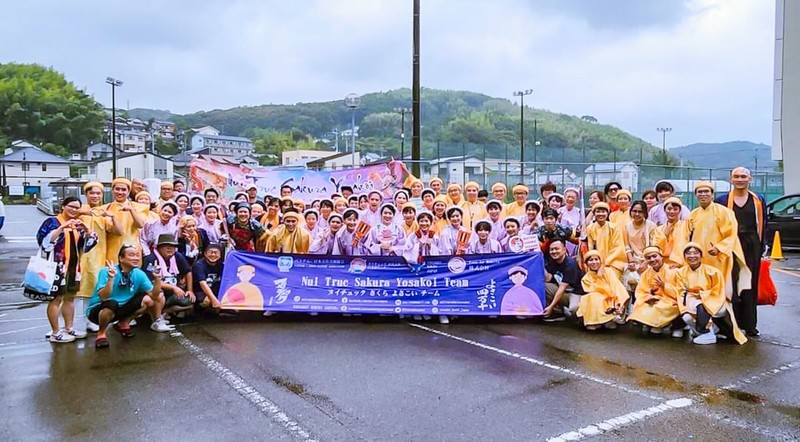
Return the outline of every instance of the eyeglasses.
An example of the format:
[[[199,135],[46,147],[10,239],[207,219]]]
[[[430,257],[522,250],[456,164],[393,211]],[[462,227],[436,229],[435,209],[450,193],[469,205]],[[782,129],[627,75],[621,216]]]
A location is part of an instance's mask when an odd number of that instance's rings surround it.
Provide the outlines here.
[[[63,207],[74,210],[80,210],[80,206],[67,205]]]
[[[615,191],[619,191],[620,189],[616,187],[611,187],[613,188],[609,188],[609,192]]]

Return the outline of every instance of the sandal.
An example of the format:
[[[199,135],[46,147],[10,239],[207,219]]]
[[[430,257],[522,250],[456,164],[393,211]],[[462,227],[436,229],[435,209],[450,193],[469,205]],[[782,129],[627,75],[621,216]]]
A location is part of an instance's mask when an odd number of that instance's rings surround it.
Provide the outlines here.
[[[107,338],[105,337],[99,337],[95,339],[95,348],[98,349],[103,348],[107,348],[109,347],[109,343]]]
[[[135,332],[129,327],[130,328],[122,328],[117,325],[119,324],[114,324],[113,327],[123,338],[131,338],[135,336]]]

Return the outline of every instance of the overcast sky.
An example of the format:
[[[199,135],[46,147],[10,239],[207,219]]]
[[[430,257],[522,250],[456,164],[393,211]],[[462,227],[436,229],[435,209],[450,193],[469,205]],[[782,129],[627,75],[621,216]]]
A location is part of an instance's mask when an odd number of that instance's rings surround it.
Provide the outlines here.
[[[423,87],[474,91],[509,99],[513,90],[534,89],[525,104],[562,113],[593,116],[660,146],[661,138],[655,127],[672,127],[667,146],[735,140],[771,143],[772,93],[775,1],[771,0],[422,0],[422,42],[421,75]],[[0,0],[4,19],[0,31],[0,62],[33,62],[53,67],[110,107],[110,87],[103,82],[110,75],[126,82],[117,95],[118,106],[157,108],[183,113],[247,105],[339,100],[349,92],[365,93],[411,86],[412,0],[351,0],[171,1]]]

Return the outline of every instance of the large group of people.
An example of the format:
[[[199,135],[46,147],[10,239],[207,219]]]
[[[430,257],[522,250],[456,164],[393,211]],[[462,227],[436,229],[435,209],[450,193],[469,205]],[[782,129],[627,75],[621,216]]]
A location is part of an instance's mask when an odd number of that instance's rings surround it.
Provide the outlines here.
[[[189,193],[184,181],[162,182],[157,196],[148,192],[141,180],[118,178],[111,183],[113,201],[103,202],[104,184],[91,181],[84,186],[84,201],[76,197],[64,198],[60,215],[46,219],[36,235],[40,245],[58,264],[57,277],[47,311],[51,329],[47,336],[52,343],[66,343],[96,332],[95,347],[108,347],[106,332],[110,324],[122,337],[133,337],[135,321],[148,318],[153,332],[173,331],[172,317],[195,314],[212,314],[227,307],[220,300],[219,287],[227,251],[355,256],[401,256],[410,262],[421,262],[427,256],[520,252],[519,245],[534,239],[545,258],[545,323],[572,318],[588,330],[612,329],[629,322],[647,332],[681,338],[688,329],[696,344],[710,344],[722,337],[741,343],[758,334],[756,326],[756,293],[760,260],[765,237],[765,201],[749,189],[750,171],[739,167],[731,173],[732,190],[716,197],[712,182],[698,182],[693,188],[698,207],[691,211],[676,195],[670,181],[661,181],[638,198],[616,181],[588,194],[589,207],[583,209],[581,188],[566,188],[560,193],[553,183],[542,185],[536,198],[527,185],[495,183],[483,190],[477,182],[447,184],[435,176],[426,183],[410,174],[390,200],[380,191],[357,194],[344,185],[336,195],[309,202],[294,196],[291,186],[281,187],[279,195],[260,195],[255,184],[243,189],[230,201],[223,201],[217,188]],[[86,311],[83,325],[74,323],[75,308]]]

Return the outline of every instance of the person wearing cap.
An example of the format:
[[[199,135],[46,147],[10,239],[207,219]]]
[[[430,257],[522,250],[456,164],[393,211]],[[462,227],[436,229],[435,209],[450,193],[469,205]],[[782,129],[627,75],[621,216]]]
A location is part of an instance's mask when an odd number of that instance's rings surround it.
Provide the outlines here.
[[[512,187],[512,193],[513,201],[505,205],[505,212],[504,216],[524,217],[526,210],[525,204],[529,195],[529,190],[527,186],[523,184],[518,184]]]
[[[686,265],[677,270],[677,280],[679,285],[678,306],[684,320],[690,327],[693,337],[693,343],[702,345],[713,344],[717,342],[717,331],[728,337],[732,336],[737,343],[744,344],[748,340],[739,328],[731,306],[730,299],[725,290],[726,278],[716,267],[703,263],[703,257],[705,253],[701,244],[694,242],[689,242],[684,247],[683,252]]]
[[[381,222],[376,225],[372,225],[365,244],[372,255],[387,256],[392,256],[400,254],[405,241],[405,232],[399,225],[394,222],[397,210],[392,204],[386,203],[380,207]]]
[[[335,248],[335,239],[336,235],[341,229],[343,225],[343,216],[337,213],[333,213],[329,216],[327,225],[325,228],[319,229],[318,233],[312,238],[309,248],[309,254],[326,255],[332,255]]]
[[[411,180],[409,187],[410,191],[409,201],[416,205],[417,210],[420,210],[422,207],[422,192],[424,189],[424,183],[420,179],[416,178]]]
[[[444,184],[442,179],[438,177],[434,177],[429,180],[428,187],[432,189],[436,194],[436,196],[444,194]]]
[[[178,252],[185,257],[191,266],[199,259],[202,258],[205,249],[208,245],[210,241],[205,231],[198,228],[198,224],[196,218],[187,215],[181,218],[178,222],[177,234],[176,235],[178,242]]]
[[[465,229],[462,225],[463,209],[457,206],[449,206],[445,212],[448,224],[439,234],[441,239],[441,251],[443,255],[457,255],[464,254],[469,243],[474,240],[472,232]],[[466,238],[466,242],[462,241]]]
[[[427,188],[422,191],[421,196],[421,205],[416,209],[421,210],[426,210],[432,212],[433,210],[433,203],[436,197],[436,193],[431,189]]]
[[[217,311],[221,308],[219,298],[220,284],[224,269],[224,262],[223,258],[224,252],[223,247],[218,243],[210,243],[205,249],[202,258],[196,261],[192,267],[192,272],[194,287],[194,292],[196,299],[195,305],[204,308],[210,308]]]
[[[616,212],[619,208],[617,200],[618,193],[623,187],[620,183],[615,181],[612,181],[607,183],[604,187],[604,193],[611,212]]]
[[[318,223],[319,219],[319,212],[315,209],[312,208],[305,211],[302,216],[302,220],[304,221],[300,227],[302,229],[306,231],[312,239],[318,234],[319,230],[322,229]]]
[[[176,193],[174,197],[174,201],[177,205],[179,209],[176,216],[182,217],[187,214],[190,202],[190,198],[188,194],[184,193]]]
[[[609,205],[604,202],[597,202],[592,210],[595,219],[594,223],[590,224],[586,227],[587,239],[586,237],[587,245],[589,250],[597,250],[602,257],[607,270],[613,272],[618,280],[622,277],[622,273],[627,265],[627,255],[624,240],[621,229],[612,223],[608,222],[608,217],[610,212]]]
[[[689,240],[689,232],[688,225],[685,220],[681,219],[683,205],[679,199],[675,197],[671,197],[662,203],[663,209],[667,216],[666,222],[657,228],[661,234],[661,243],[657,245],[663,251],[662,255],[668,267],[675,269],[684,265],[683,253],[683,247]]]
[[[549,245],[545,261],[545,285],[547,306],[544,310],[544,322],[551,322],[563,321],[567,315],[574,316],[579,306],[581,296],[585,294],[581,283],[584,273],[574,259],[568,253],[565,240],[558,238],[554,238]]]
[[[763,196],[750,190],[751,174],[746,167],[738,167],[732,170],[730,180],[733,189],[728,193],[719,195],[715,201],[733,211],[738,224],[737,232],[744,256],[745,262],[751,273],[750,289],[743,290],[739,296],[734,295],[732,299],[733,310],[739,324],[748,336],[758,336],[759,332],[757,328],[757,291],[759,286],[760,268],[761,257],[765,250],[767,242],[767,205]],[[734,265],[732,278],[734,282],[738,281],[739,266]]]
[[[432,230],[433,216],[430,212],[422,211],[416,217],[416,222],[420,228],[406,236],[405,243],[402,249],[402,254],[407,261],[411,263],[421,263],[428,256],[438,256],[441,254],[440,247],[440,237]]]
[[[96,244],[92,249],[81,256],[80,267],[82,271],[82,276],[76,300],[78,311],[82,311],[82,299],[91,297],[94,291],[98,272],[106,266],[107,248],[107,235],[121,235],[122,231],[119,219],[111,214],[103,205],[103,199],[104,187],[102,183],[94,181],[86,183],[83,187],[86,202],[79,211],[81,221],[89,232],[93,232],[96,236]],[[85,328],[85,324],[81,323],[78,328]]]
[[[682,319],[678,306],[678,285],[676,275],[676,271],[665,264],[661,249],[656,246],[649,246],[644,251],[644,255],[647,261],[648,267],[641,275],[641,279],[635,291],[635,301],[627,321],[641,325],[644,332],[649,331],[654,334],[669,333],[670,329],[673,337],[682,339],[685,323]]]
[[[258,189],[256,185],[255,184],[251,184],[247,186],[246,191],[248,197],[248,201],[251,205],[257,201],[258,201]]]
[[[462,207],[461,206],[463,200],[462,193],[462,186],[457,183],[449,183],[446,189],[448,201],[449,206],[450,205]]]
[[[131,182],[125,178],[117,178],[112,181],[112,191],[113,201],[104,206],[105,210],[113,216],[116,220],[117,224],[120,228],[121,235],[107,235],[106,260],[112,262],[116,262],[118,258],[118,252],[122,244],[130,244],[140,247],[140,232],[144,225],[145,221],[143,214],[149,210],[149,206],[144,205],[132,202],[128,199],[131,187]]]
[[[543,310],[542,302],[538,295],[535,291],[524,285],[529,273],[526,268],[522,266],[513,266],[507,271],[509,278],[513,285],[502,295],[500,307],[500,315],[530,316],[542,314]]]
[[[437,195],[432,205],[433,223],[432,230],[439,235],[442,233],[449,224],[447,220],[446,213],[447,206],[448,201],[446,195]]]
[[[490,236],[492,229],[492,223],[485,219],[475,222],[474,229],[477,239],[471,242],[467,249],[466,254],[483,254],[502,253],[502,248],[500,244],[497,240],[490,238]]]
[[[159,218],[145,224],[140,237],[144,256],[148,256],[154,251],[157,246],[157,241],[161,234],[167,234],[177,236],[179,216],[178,217],[179,207],[174,201],[164,201],[159,208]]]
[[[416,222],[417,209],[415,204],[409,201],[409,202],[402,206],[401,210],[402,220],[400,224],[403,230],[405,235],[407,236],[415,232],[419,227],[417,221]]]
[[[478,195],[480,188],[479,184],[474,181],[470,181],[465,186],[466,199],[461,203],[461,207],[464,211],[464,216],[462,220],[462,226],[467,229],[473,230],[476,222],[483,219],[488,215],[485,210],[485,203],[478,200]]]
[[[507,194],[507,186],[503,183],[497,182],[491,185],[491,191],[493,199],[500,201],[504,205],[506,200]]]
[[[515,217],[511,216],[503,219],[503,227],[506,233],[501,242],[502,247],[504,252],[511,252],[510,243],[513,238],[519,235],[520,229],[520,221]]]
[[[583,257],[587,270],[581,281],[583,289],[586,294],[581,297],[579,307],[576,313],[577,317],[583,319],[583,324],[587,330],[596,330],[602,327],[613,329],[617,328],[617,324],[625,323],[622,317],[629,298],[629,294],[614,271],[603,262],[602,252],[595,250],[589,250]]]
[[[584,220],[584,215],[576,205],[580,197],[580,193],[578,189],[574,188],[567,188],[564,192],[564,205],[558,209],[559,217],[559,222],[572,228],[579,228]]]
[[[141,267],[151,281],[155,281],[155,274],[159,275],[161,282],[161,291],[164,295],[163,314],[175,314],[191,310],[196,300],[193,289],[193,277],[190,264],[182,254],[177,252],[178,242],[174,234],[167,233],[159,235],[155,250],[143,260]],[[163,315],[162,319],[166,321]]]
[[[381,216],[380,209],[383,202],[383,194],[378,191],[371,191],[368,195],[368,207],[360,216],[359,218],[373,227],[381,223]]]
[[[199,222],[203,217],[203,208],[205,205],[205,199],[201,196],[196,194],[194,195],[190,195],[189,206],[191,210],[191,215],[195,217]]]
[[[505,238],[506,234],[501,216],[503,212],[503,204],[501,200],[492,199],[486,203],[485,208],[487,215],[486,220],[490,222],[492,226],[490,237],[502,244],[502,240]]]
[[[632,193],[627,189],[620,189],[616,194],[618,208],[609,215],[609,221],[622,228],[630,223],[632,219],[630,212],[632,200]]]
[[[219,243],[220,231],[220,216],[219,214],[220,210],[217,204],[212,203],[204,206],[202,216],[198,221],[198,228],[204,231],[210,243]]]
[[[397,211],[394,221],[396,223],[399,225],[403,223],[404,219],[402,215],[402,209],[405,204],[409,202],[409,196],[407,190],[401,189],[395,192],[393,196],[393,204]]]
[[[231,244],[235,250],[255,252],[258,243],[266,233],[262,225],[258,221],[251,219],[251,208],[249,204],[245,202],[238,202],[235,213],[227,216],[220,226],[221,232]]]
[[[520,228],[521,233],[526,234],[534,234],[538,228],[543,224],[540,216],[541,210],[541,206],[539,202],[534,200],[530,200],[525,202],[524,206],[525,210],[525,215],[519,217],[521,227]]]
[[[714,194],[714,187],[712,183],[705,181],[696,184],[694,190],[699,206],[692,211],[687,221],[690,241],[700,244],[703,252],[702,262],[717,268],[723,274],[725,295],[730,299],[738,298],[743,290],[751,289],[751,272],[746,263],[738,234],[738,222],[733,211],[725,206],[713,202]],[[740,270],[737,275],[733,274],[734,262]],[[734,283],[733,276],[738,277]]]
[[[547,198],[547,202],[546,206],[553,209],[557,211],[561,209],[564,204],[564,196],[555,192],[551,192]]]
[[[187,191],[186,187],[183,181],[179,180],[174,180],[173,182],[173,186],[174,192],[182,193]]]
[[[342,216],[344,224],[344,228],[342,228],[336,233],[334,241],[334,248],[333,255],[344,256],[360,256],[369,255],[369,251],[365,244],[367,238],[359,238],[355,229],[359,224],[359,211],[355,209],[347,209]]]
[[[304,254],[308,253],[311,240],[310,234],[300,226],[301,217],[299,213],[291,211],[284,214],[282,224],[267,240],[266,253],[291,253]]]
[[[159,199],[156,203],[160,206],[161,203],[165,201],[169,201],[173,200],[174,196],[174,184],[169,181],[162,181],[160,185],[160,190]]]
[[[657,182],[654,188],[660,203],[650,209],[648,219],[661,226],[667,222],[667,217],[664,206],[667,200],[675,197],[675,191],[673,185],[667,180],[662,180]],[[680,220],[684,220],[688,219],[690,212],[689,208],[682,204],[681,205]]]

